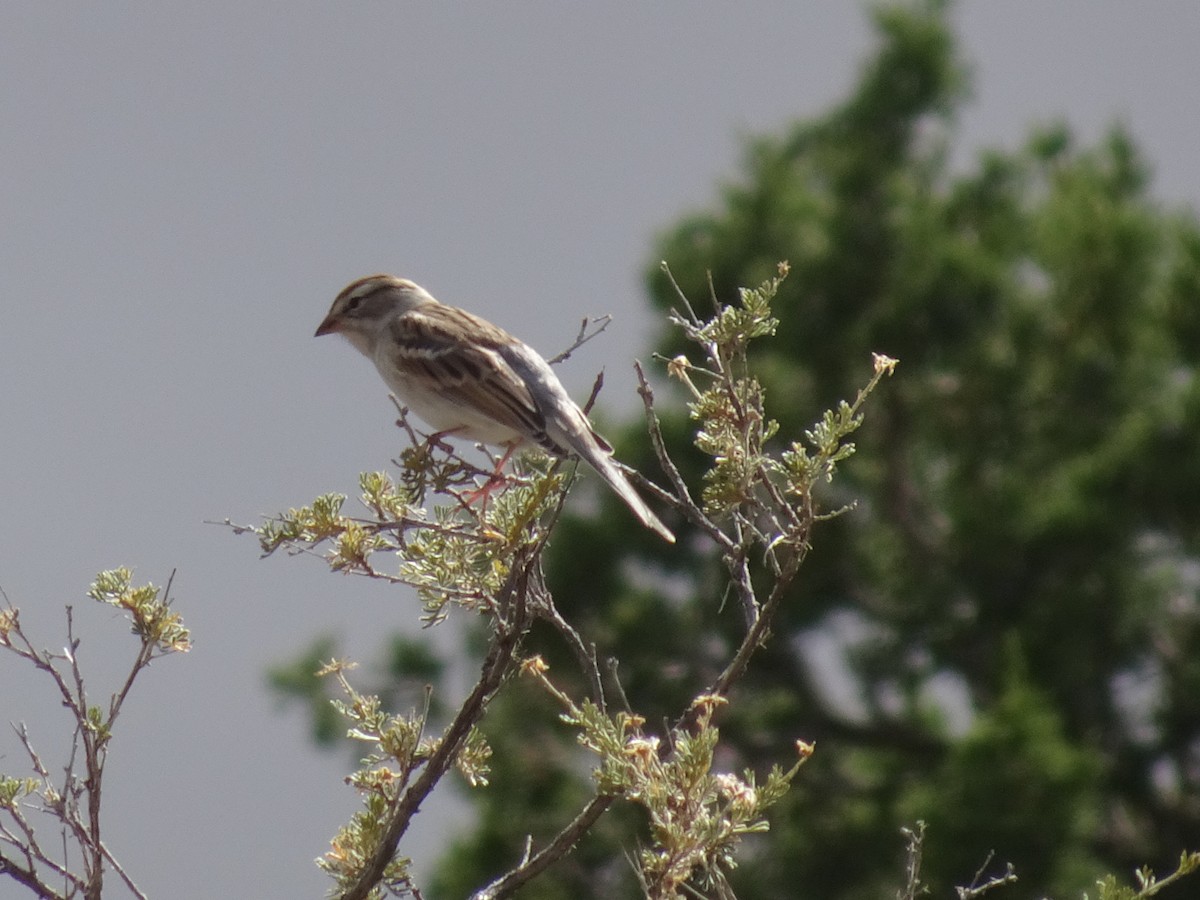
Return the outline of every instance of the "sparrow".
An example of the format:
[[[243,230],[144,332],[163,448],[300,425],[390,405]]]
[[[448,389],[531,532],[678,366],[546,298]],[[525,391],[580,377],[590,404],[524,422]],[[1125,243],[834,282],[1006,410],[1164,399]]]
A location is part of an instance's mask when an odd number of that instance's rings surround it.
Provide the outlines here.
[[[583,411],[570,397],[546,360],[529,346],[492,323],[456,307],[442,304],[415,282],[385,274],[376,274],[353,281],[339,293],[314,335],[341,334],[372,362],[398,400],[441,434],[506,448],[504,460],[521,445],[533,444],[557,457],[577,456],[593,468],[644,525],[671,543],[676,539],[635,490],[613,457],[613,448],[592,427]]]

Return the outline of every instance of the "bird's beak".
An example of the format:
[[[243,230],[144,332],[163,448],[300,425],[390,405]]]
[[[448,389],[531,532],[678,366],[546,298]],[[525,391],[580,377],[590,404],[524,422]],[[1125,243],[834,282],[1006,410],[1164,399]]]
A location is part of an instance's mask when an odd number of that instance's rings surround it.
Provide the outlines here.
[[[331,312],[322,322],[316,331],[313,337],[318,337],[338,331],[338,323]]]

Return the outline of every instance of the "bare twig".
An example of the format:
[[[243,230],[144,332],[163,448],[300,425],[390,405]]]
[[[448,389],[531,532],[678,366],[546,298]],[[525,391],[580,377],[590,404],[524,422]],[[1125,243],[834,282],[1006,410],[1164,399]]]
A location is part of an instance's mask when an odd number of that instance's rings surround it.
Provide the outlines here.
[[[627,696],[619,676],[619,660],[615,657],[609,657],[605,660],[605,664],[609,677],[609,679],[615,691],[620,704],[620,708],[627,713],[632,712],[632,707]]]
[[[40,879],[33,866],[25,867],[20,866],[13,860],[0,855],[0,876],[6,875],[13,878],[17,882],[32,891],[36,897],[48,900],[60,900],[61,895]]]
[[[748,631],[731,661],[709,689],[709,693],[725,696],[731,687],[744,673],[752,656],[765,641],[770,632],[770,626],[775,613],[798,570],[805,554],[802,548],[791,556],[786,566],[782,577],[776,581],[766,601],[761,605],[757,619]]]
[[[590,413],[603,387],[604,381],[604,373],[602,369],[597,374],[588,398],[582,408],[586,415]]]
[[[995,876],[983,881],[985,869],[989,866],[994,856],[994,851],[989,851],[983,863],[977,871],[970,885],[965,887],[955,887],[959,900],[973,900],[996,888],[1017,882],[1018,878],[1012,863],[1006,863],[1006,870],[1003,875]]]
[[[576,629],[563,618],[551,598],[547,595],[546,607],[541,613],[541,617],[550,623],[561,635],[575,655],[581,671],[590,686],[590,691],[593,699],[601,711],[607,714],[607,706],[602,679],[598,664],[595,645],[585,643]]]
[[[924,838],[926,826],[924,821],[917,821],[915,829],[902,828],[901,833],[906,838],[905,884],[903,888],[897,891],[897,900],[915,900],[922,891],[923,886],[920,880],[920,872]]]
[[[598,796],[593,798],[573,820],[544,848],[536,854],[523,860],[521,864],[484,888],[472,895],[471,900],[498,900],[511,896],[520,887],[544,871],[561,857],[565,856],[613,803],[613,797]]]
[[[4,814],[10,823],[0,827],[0,843],[14,849],[0,854],[0,874],[9,875],[41,897],[82,897],[100,900],[107,866],[115,871],[135,898],[145,899],[133,880],[101,838],[100,812],[103,798],[103,775],[113,727],[137,677],[153,659],[187,647],[186,631],[175,616],[166,616],[166,597],[160,604],[157,590],[131,589],[125,569],[99,575],[91,593],[95,599],[116,605],[130,614],[141,643],[120,689],[111,696],[107,711],[90,703],[84,673],[79,660],[80,639],[75,634],[74,607],[66,606],[67,642],[62,654],[36,649],[21,627],[16,608],[5,609],[0,645],[50,677],[75,722],[61,786],[55,786],[24,725],[15,729],[37,778],[30,793],[41,801],[32,807],[61,823],[59,860],[51,857],[17,803],[5,806]],[[78,852],[79,862],[71,861]]]
[[[667,263],[662,260],[660,267],[667,277],[678,298],[686,311],[686,317],[672,310],[674,314],[683,323],[689,323],[693,325],[699,325],[701,321],[696,314],[689,300],[675,278]]]
[[[579,332],[573,343],[563,351],[548,360],[551,365],[555,365],[570,358],[574,351],[604,331],[612,321],[612,314],[606,314],[599,317],[585,317],[582,321]],[[589,333],[588,328],[594,329]]]
[[[103,843],[100,843],[100,850],[104,857],[117,873],[130,891],[137,900],[148,900],[145,894],[140,890],[127,872],[115,857]]]

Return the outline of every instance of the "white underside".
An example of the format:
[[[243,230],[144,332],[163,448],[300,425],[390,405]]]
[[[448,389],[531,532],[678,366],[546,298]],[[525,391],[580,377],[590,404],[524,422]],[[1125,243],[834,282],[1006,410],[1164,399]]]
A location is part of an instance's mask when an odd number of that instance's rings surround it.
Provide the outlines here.
[[[524,440],[523,435],[498,423],[493,420],[462,405],[423,390],[414,390],[402,377],[394,376],[385,379],[399,402],[431,427],[432,432],[450,434],[470,441],[498,446],[514,444]]]

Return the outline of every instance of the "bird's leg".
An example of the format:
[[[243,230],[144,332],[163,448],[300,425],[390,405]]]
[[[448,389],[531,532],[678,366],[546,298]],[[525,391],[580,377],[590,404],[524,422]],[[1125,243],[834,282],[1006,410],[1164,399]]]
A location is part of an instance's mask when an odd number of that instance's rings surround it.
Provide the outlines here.
[[[436,449],[445,453],[455,465],[456,471],[461,474],[463,480],[473,479],[484,472],[473,463],[468,461],[455,450],[454,446],[448,443],[444,438],[459,435],[461,428],[452,428],[435,432],[426,436],[424,443],[427,454]],[[495,472],[488,478],[495,479]]]
[[[482,487],[464,494],[464,498],[469,505],[474,503],[478,500],[482,500],[483,505],[482,509],[486,509],[486,504],[489,494],[499,486],[507,482],[507,478],[502,475],[502,470],[508,462],[521,442],[516,441],[505,445],[505,452],[497,463],[493,471]]]
[[[444,440],[445,437],[455,435],[460,429],[454,428],[441,431],[435,432],[427,436],[425,442],[430,449],[436,448],[448,453],[453,453],[453,447]]]

